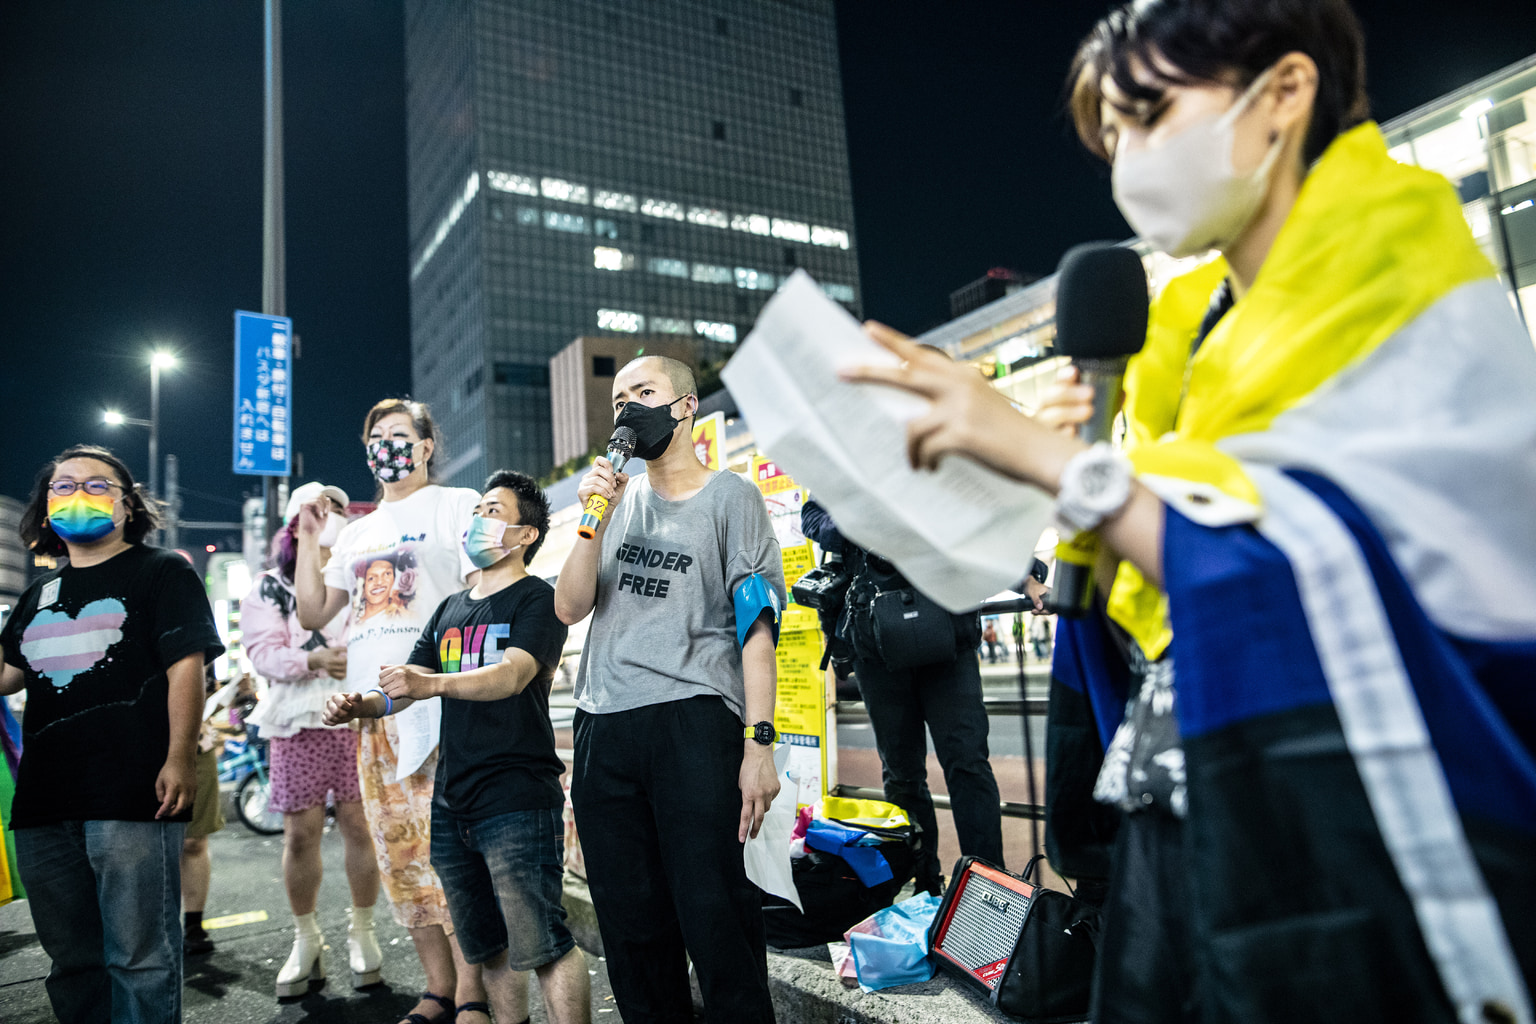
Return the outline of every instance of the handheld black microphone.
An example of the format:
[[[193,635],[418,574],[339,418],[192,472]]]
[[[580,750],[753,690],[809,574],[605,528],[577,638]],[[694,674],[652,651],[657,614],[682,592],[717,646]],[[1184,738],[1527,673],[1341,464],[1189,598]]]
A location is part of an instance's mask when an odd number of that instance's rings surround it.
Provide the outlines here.
[[[613,467],[615,474],[619,473],[636,448],[637,435],[633,428],[626,426],[617,426],[614,431],[608,444],[607,457]],[[589,540],[593,538],[609,506],[608,499],[595,494],[589,497],[578,525],[578,537]]]
[[[1070,358],[1079,371],[1080,382],[1093,387],[1093,416],[1077,428],[1077,436],[1090,444],[1111,439],[1114,421],[1123,399],[1122,383],[1128,359],[1141,350],[1146,336],[1149,304],[1147,278],[1140,258],[1132,249],[1111,243],[1099,242],[1078,245],[1064,254],[1057,271],[1055,351]],[[1051,611],[1073,618],[1084,614],[1091,605],[1093,567],[1098,555],[1099,539],[1095,532],[1073,533],[1058,524],[1061,533],[1057,549],[1056,580],[1049,602]]]

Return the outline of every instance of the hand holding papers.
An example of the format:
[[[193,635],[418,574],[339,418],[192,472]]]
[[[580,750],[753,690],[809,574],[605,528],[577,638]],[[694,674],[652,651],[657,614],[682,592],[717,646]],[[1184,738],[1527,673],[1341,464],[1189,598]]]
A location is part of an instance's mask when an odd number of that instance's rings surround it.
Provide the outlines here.
[[[866,336],[858,323],[825,295],[807,274],[798,270],[767,305],[754,328],[722,375],[759,446],[799,481],[829,510],[844,536],[894,562],[914,585],[952,612],[968,609],[1022,579],[1031,567],[1036,540],[1052,518],[1052,501],[1043,491],[1012,480],[967,459],[944,459],[933,472],[912,470],[907,460],[905,424],[928,409],[925,400],[892,389],[842,382],[837,372],[860,365],[896,363],[896,357]]]

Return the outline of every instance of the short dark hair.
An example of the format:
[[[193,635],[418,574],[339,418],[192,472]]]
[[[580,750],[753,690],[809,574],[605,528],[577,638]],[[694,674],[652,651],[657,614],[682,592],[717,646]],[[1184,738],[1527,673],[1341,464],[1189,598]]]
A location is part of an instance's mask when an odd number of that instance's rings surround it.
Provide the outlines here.
[[[107,448],[94,445],[76,445],[62,452],[47,463],[37,475],[32,492],[20,519],[18,531],[24,544],[36,554],[62,556],[67,554],[67,545],[53,530],[48,521],[47,507],[50,479],[62,462],[75,458],[89,458],[103,462],[112,467],[122,488],[129,515],[124,527],[124,540],[136,544],[161,524],[159,503],[135,483],[125,463]]]
[[[435,465],[444,448],[440,431],[427,403],[416,401],[406,396],[381,400],[370,409],[366,417],[362,433],[363,444],[368,444],[370,431],[379,420],[394,413],[403,413],[409,417],[415,430],[423,441],[429,439],[434,442],[433,454],[427,464],[428,480],[435,480],[434,473]]]
[[[1148,86],[1132,77],[1131,62],[1139,62],[1168,84],[1225,83],[1245,88],[1286,53],[1303,52],[1317,65],[1319,81],[1302,157],[1308,164],[1316,159],[1338,135],[1370,118],[1365,86],[1364,42],[1360,24],[1346,0],[1138,0],[1118,7],[1100,21],[1079,46],[1068,75],[1069,105],[1078,135],[1092,152],[1107,159],[1099,136],[1103,78],[1108,76],[1127,98],[1154,103],[1160,102],[1165,86]]]
[[[482,495],[493,489],[503,488],[513,492],[517,496],[519,524],[537,528],[539,532],[538,538],[524,549],[524,565],[529,564],[545,540],[549,530],[550,520],[550,508],[548,500],[541,487],[529,476],[520,472],[502,469],[490,474],[481,490]]]

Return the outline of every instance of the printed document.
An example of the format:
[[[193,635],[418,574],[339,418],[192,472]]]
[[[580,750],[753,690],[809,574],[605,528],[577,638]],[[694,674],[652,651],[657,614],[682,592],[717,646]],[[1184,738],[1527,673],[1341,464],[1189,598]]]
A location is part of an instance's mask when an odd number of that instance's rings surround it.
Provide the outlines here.
[[[917,588],[950,611],[965,611],[1020,582],[1031,568],[1038,539],[1052,520],[1053,501],[1040,489],[1010,479],[961,456],[946,457],[935,472],[913,470],[906,459],[906,423],[927,409],[927,400],[883,386],[842,382],[838,370],[865,364],[896,364],[896,357],[867,336],[860,325],[803,271],[797,271],[770,301],[722,376],[761,449],[798,481],[829,511],[843,536],[893,562]]]

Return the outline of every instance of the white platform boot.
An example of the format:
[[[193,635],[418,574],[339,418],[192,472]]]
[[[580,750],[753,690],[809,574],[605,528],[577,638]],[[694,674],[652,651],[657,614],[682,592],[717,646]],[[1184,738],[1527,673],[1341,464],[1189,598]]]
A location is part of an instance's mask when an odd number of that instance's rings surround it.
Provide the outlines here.
[[[279,999],[300,996],[307,994],[311,981],[323,981],[325,977],[323,958],[324,939],[318,925],[316,912],[303,915],[295,915],[295,941],[289,956],[277,975],[276,984],[276,994]]]
[[[350,911],[347,946],[353,989],[360,989],[381,983],[382,951],[377,938],[373,917],[373,907],[361,907],[353,906]]]

